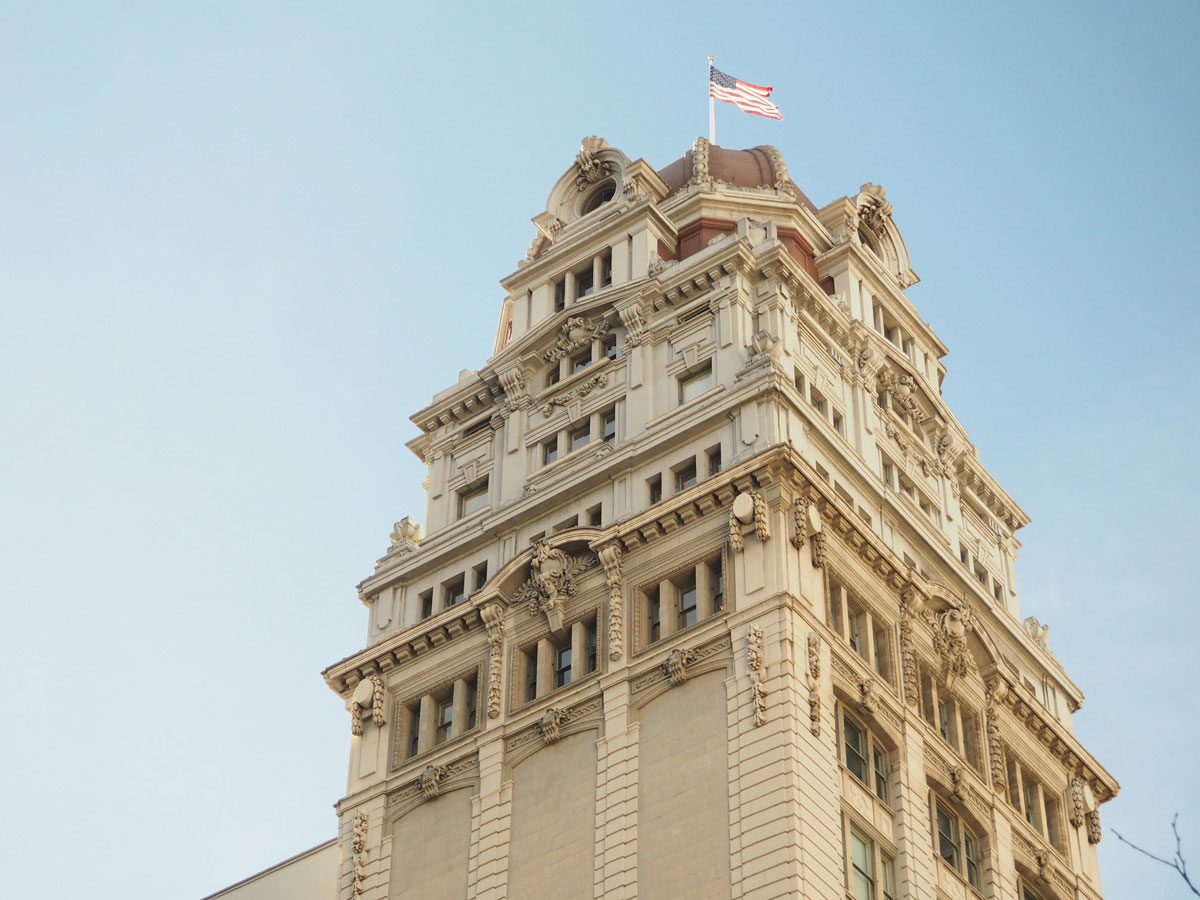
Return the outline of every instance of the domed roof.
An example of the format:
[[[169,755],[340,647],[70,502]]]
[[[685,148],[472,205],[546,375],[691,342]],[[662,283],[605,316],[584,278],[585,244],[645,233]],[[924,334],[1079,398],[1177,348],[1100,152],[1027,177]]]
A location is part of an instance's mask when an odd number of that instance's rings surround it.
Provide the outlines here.
[[[739,187],[774,187],[776,182],[772,155],[778,156],[778,151],[772,147],[765,146],[742,150],[732,150],[708,144],[708,173],[712,179]],[[659,170],[658,174],[668,186],[672,194],[689,184],[693,174],[695,150],[689,150],[684,156]],[[788,179],[800,203],[815,214],[817,208],[792,180]],[[779,161],[782,168],[782,157]]]

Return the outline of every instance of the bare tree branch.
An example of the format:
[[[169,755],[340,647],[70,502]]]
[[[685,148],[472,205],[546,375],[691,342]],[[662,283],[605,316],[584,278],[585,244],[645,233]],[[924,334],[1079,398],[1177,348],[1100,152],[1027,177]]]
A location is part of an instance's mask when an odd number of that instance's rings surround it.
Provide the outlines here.
[[[1200,896],[1200,891],[1191,881],[1187,871],[1186,861],[1182,854],[1181,845],[1181,838],[1177,826],[1178,812],[1173,817],[1171,823],[1176,845],[1175,855],[1171,861],[1155,855],[1126,839],[1113,828],[1114,835],[1122,842],[1155,861],[1167,866],[1177,872],[1194,895]]]

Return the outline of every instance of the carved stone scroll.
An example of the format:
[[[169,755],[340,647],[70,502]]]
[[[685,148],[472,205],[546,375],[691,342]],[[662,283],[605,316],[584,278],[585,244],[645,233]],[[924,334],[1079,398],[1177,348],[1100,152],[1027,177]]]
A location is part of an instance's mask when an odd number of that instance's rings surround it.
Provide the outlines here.
[[[768,507],[764,497],[759,491],[750,491],[754,506],[754,522],[756,534],[761,542],[767,542],[770,538]]]
[[[440,785],[447,775],[448,767],[444,765],[427,765],[418,778],[418,782],[423,798],[427,800],[436,798],[440,793]]]
[[[906,703],[915,707],[919,705],[919,675],[916,652],[913,637],[913,622],[923,606],[923,599],[910,582],[901,592],[900,640],[903,684]]]
[[[605,571],[609,593],[609,656],[611,660],[619,660],[623,651],[623,602],[621,548],[616,542],[598,549],[597,555]]]
[[[563,325],[557,338],[555,346],[542,355],[546,363],[553,363],[572,353],[577,349],[586,345],[590,345],[593,340],[606,333],[609,328],[608,320],[602,320],[594,324],[590,324],[581,316],[571,316]]]
[[[878,706],[878,696],[874,680],[868,676],[863,678],[859,683],[860,695],[860,705],[863,711],[874,714]]]
[[[1084,820],[1086,827],[1087,837],[1090,844],[1097,844],[1101,841],[1102,833],[1098,810],[1091,810],[1085,814]]]
[[[488,718],[498,718],[501,711],[503,644],[504,636],[504,607],[498,602],[491,602],[480,608],[480,615],[487,629],[489,650],[488,709]]]
[[[803,547],[807,535],[806,512],[806,504],[798,499],[793,502],[791,519],[792,527],[792,533],[789,538],[792,545],[798,549]]]
[[[747,661],[752,683],[752,700],[755,726],[760,726],[766,724],[766,688],[763,675],[764,663],[764,640],[762,628],[756,624],[751,624],[747,634]]]
[[[1068,818],[1072,827],[1079,828],[1084,824],[1085,810],[1083,783],[1079,777],[1072,777],[1070,785],[1070,810]]]
[[[942,659],[942,675],[948,686],[958,677],[964,677],[974,670],[975,666],[967,648],[967,635],[974,617],[965,601],[961,600],[939,613],[926,612],[925,617],[933,630],[934,649]]]
[[[815,533],[811,537],[810,544],[812,563],[814,567],[821,568],[825,566],[827,555],[827,538],[824,532],[823,531]]]
[[[821,732],[821,700],[819,687],[820,667],[820,649],[821,641],[819,635],[815,632],[810,632],[807,638],[807,664],[806,681],[809,689],[810,727],[811,733],[818,738]]]
[[[678,648],[671,651],[662,666],[664,674],[675,687],[682,684],[689,678],[685,667],[694,659],[694,651]]]
[[[575,180],[578,191],[583,191],[590,185],[612,175],[615,170],[614,162],[600,159],[600,152],[609,146],[605,139],[593,135],[586,137],[582,140],[580,150],[575,160],[576,176]]]
[[[367,811],[360,811],[355,814],[353,822],[353,836],[352,840],[353,860],[353,873],[352,888],[354,897],[359,898],[365,893],[368,829],[369,821]]]
[[[989,766],[993,785],[997,790],[1002,790],[1006,783],[1006,776],[1004,758],[1004,747],[999,730],[999,706],[1008,688],[1000,678],[992,678],[986,686],[985,726],[988,743]]]
[[[567,714],[565,710],[551,707],[546,710],[537,722],[537,729],[546,745],[559,741],[561,734],[561,725]]]
[[[527,603],[531,614],[544,611],[553,632],[562,629],[566,601],[575,594],[579,573],[595,564],[594,558],[568,555],[560,549],[550,547],[548,541],[540,540],[535,543],[530,563],[530,578],[515,591],[515,601]]]

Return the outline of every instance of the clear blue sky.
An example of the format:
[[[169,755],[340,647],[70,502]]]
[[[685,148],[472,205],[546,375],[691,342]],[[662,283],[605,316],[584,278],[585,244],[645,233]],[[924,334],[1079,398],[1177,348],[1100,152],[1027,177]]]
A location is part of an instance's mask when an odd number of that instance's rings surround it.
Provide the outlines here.
[[[1184,897],[1171,875],[1116,843],[1111,827],[1167,852],[1170,814],[1179,809],[1192,858],[1200,865],[1200,789],[1197,784],[1197,448],[1199,8],[1195,3],[875,4],[844,4],[350,4],[0,3],[0,628],[3,896],[198,897],[332,836],[345,777],[349,723],[318,672],[362,644],[367,620],[352,588],[384,550],[393,520],[423,513],[422,468],[402,444],[416,433],[407,417],[490,352],[502,293],[496,282],[523,256],[547,193],[589,133],[661,167],[706,130],[705,54],[734,76],[775,86],[782,124],[719,108],[717,142],[732,147],[778,145],[794,178],[819,206],[872,180],[885,186],[922,282],[908,293],[951,349],[945,394],[993,472],[1031,516],[1017,573],[1023,611],[1053,625],[1051,647],[1088,696],[1076,731],[1124,787],[1103,813],[1102,867],[1108,896]]]

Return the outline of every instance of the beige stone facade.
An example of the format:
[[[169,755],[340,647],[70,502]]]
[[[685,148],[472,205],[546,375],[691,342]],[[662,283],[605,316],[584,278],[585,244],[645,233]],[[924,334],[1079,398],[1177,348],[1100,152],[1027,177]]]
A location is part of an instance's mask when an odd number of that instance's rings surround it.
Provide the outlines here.
[[[338,899],[713,898],[1098,898],[1098,808],[1119,786],[1073,737],[1071,718],[1083,697],[1048,650],[1046,629],[1019,614],[1014,565],[1026,516],[981,464],[976,449],[940,396],[946,350],[904,294],[917,280],[882,188],[872,185],[818,209],[799,191],[774,147],[729,152],[700,139],[683,158],[659,170],[591,137],[553,189],[526,257],[508,278],[493,357],[412,417],[422,433],[409,446],[429,465],[424,529],[406,517],[359,595],[369,611],[367,648],[324,672],[347,706],[351,744],[348,791],[338,805]]]

